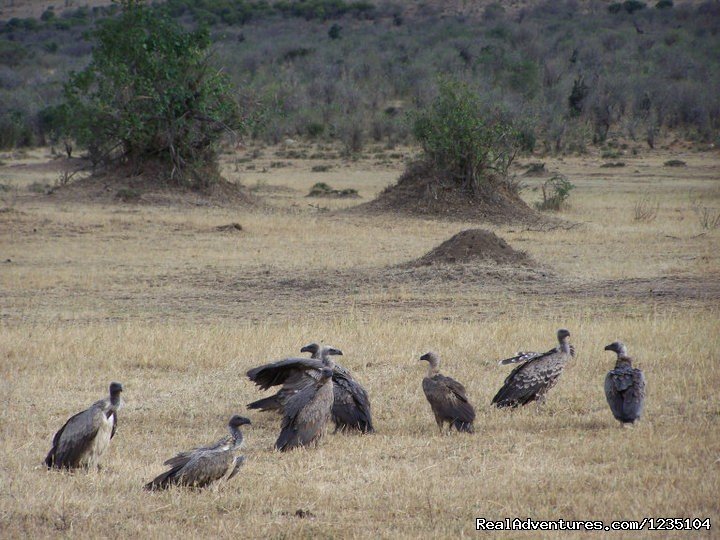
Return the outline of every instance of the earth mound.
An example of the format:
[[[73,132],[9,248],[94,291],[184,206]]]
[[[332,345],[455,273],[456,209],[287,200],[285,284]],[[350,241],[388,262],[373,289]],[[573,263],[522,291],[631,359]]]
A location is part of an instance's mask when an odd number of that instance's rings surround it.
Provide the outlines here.
[[[480,220],[498,224],[519,223],[538,223],[548,219],[529,207],[519,196],[516,190],[507,182],[489,178],[490,186],[478,193],[471,193],[457,186],[457,182],[452,180],[443,180],[441,175],[429,164],[418,162],[408,167],[396,184],[389,186],[372,201],[353,207],[350,211],[357,212],[381,213],[392,212],[468,221]]]
[[[466,263],[476,261],[486,261],[501,264],[507,264],[529,266],[533,265],[532,259],[524,252],[513,249],[507,242],[490,231],[482,229],[469,229],[460,232],[438,246],[420,258],[408,264],[414,267],[443,264]]]
[[[98,173],[74,180],[51,189],[48,195],[56,200],[78,202],[97,202],[106,204],[121,203],[132,204],[210,206],[243,206],[255,204],[256,199],[244,186],[231,182],[219,177],[203,189],[191,188],[168,180],[159,172],[146,170],[139,174],[134,174],[128,169],[119,168],[113,171]]]

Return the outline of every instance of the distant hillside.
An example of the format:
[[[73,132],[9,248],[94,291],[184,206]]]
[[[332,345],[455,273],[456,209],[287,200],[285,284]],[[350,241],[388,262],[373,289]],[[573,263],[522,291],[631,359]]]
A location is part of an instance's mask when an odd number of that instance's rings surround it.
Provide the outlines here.
[[[203,25],[211,28],[215,51],[212,61],[231,76],[241,103],[263,121],[252,124],[252,136],[274,143],[290,137],[340,141],[349,153],[358,152],[369,139],[390,145],[410,141],[409,119],[414,111],[433,102],[439,77],[463,80],[478,92],[487,108],[501,111],[522,130],[527,147],[556,152],[582,152],[589,143],[603,144],[617,136],[651,147],[661,134],[669,132],[700,142],[720,142],[720,2],[712,1],[547,1],[518,0],[500,4],[487,1],[374,2],[370,0],[315,0],[271,2],[231,0],[167,0],[157,8],[189,27]],[[62,100],[62,86],[70,71],[80,69],[89,61],[92,45],[82,37],[101,18],[113,15],[117,7],[58,6],[48,11],[46,2],[5,1],[0,17],[11,10],[43,8],[38,18],[13,18],[0,21],[0,148],[45,143],[56,138],[54,106]]]

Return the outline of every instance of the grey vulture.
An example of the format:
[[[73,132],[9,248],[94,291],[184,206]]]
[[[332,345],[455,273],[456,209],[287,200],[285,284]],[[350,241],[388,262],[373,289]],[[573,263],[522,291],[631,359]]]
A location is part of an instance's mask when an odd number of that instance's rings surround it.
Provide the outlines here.
[[[312,358],[298,357],[285,359],[260,366],[247,371],[247,377],[263,390],[268,389],[273,386],[283,385],[281,389],[274,395],[253,402],[247,405],[248,409],[258,409],[264,411],[274,410],[282,413],[284,405],[288,399],[304,387],[317,381],[320,377],[321,370],[325,367],[334,368],[335,364],[329,356],[342,355],[342,351],[332,347],[318,347]],[[308,347],[302,347],[301,352],[312,352]]]
[[[644,405],[646,383],[643,372],[639,369],[632,367],[632,359],[627,353],[627,347],[620,341],[607,345],[603,350],[616,352],[617,356],[615,368],[607,373],[604,386],[606,398],[614,417],[623,424],[633,424],[640,419]]]
[[[492,400],[492,404],[496,405],[498,408],[522,406],[534,401],[541,403],[545,401],[547,392],[556,384],[566,364],[574,354],[574,348],[569,342],[570,332],[564,328],[557,331],[558,346],[542,354],[532,353],[524,353],[526,357],[525,361],[516,356],[500,363],[506,363],[523,362],[514,368],[505,380],[503,385]]]
[[[67,469],[83,468],[88,469],[99,467],[99,463],[117,429],[117,412],[121,405],[121,393],[123,389],[121,383],[111,382],[109,389],[109,397],[96,402],[87,409],[70,417],[54,436],[51,449],[44,460],[48,468]]]
[[[174,485],[195,488],[203,488],[226,476],[228,480],[235,476],[245,461],[245,457],[237,454],[243,443],[243,435],[239,426],[252,424],[249,419],[235,414],[230,420],[228,424],[230,435],[224,437],[212,445],[180,453],[164,462],[171,469],[161,474],[143,487],[148,491],[167,489]]]
[[[454,427],[458,432],[474,433],[473,423],[476,415],[473,407],[469,401],[466,391],[463,385],[457,381],[439,373],[439,356],[433,352],[428,352],[420,357],[420,361],[426,361],[430,364],[428,374],[422,381],[423,390],[432,410],[439,428],[442,434],[445,421],[449,424],[448,431]]]
[[[323,436],[331,416],[333,398],[332,369],[325,367],[321,372],[319,379],[301,389],[289,398],[284,406],[284,413],[281,426],[281,432],[274,447],[281,452],[304,446],[316,445]]]
[[[374,433],[369,396],[363,386],[353,378],[349,370],[335,362],[333,369],[333,381],[334,399],[332,411],[332,419],[335,425],[335,431],[349,431],[354,430],[364,433]],[[310,352],[313,358],[319,359],[323,356],[325,348],[315,343],[302,347],[301,352]]]

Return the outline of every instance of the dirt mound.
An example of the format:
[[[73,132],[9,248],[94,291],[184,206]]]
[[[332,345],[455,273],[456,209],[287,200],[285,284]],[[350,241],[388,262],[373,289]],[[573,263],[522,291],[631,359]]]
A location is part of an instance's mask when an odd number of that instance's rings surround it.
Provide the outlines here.
[[[462,231],[432,250],[422,257],[413,262],[408,266],[427,266],[435,264],[443,264],[466,263],[476,261],[486,261],[501,264],[507,264],[529,266],[533,265],[532,259],[524,252],[513,249],[507,242],[490,231],[482,229],[470,229]]]
[[[133,175],[118,171],[110,173],[97,174],[74,180],[65,185],[53,188],[48,194],[52,199],[71,202],[96,202],[106,204],[120,203],[137,204],[194,206],[243,206],[255,204],[256,200],[244,186],[220,179],[212,183],[207,189],[199,190],[163,181],[151,175]]]
[[[482,193],[470,195],[451,180],[443,180],[441,175],[431,166],[422,162],[412,163],[395,184],[385,189],[375,200],[353,207],[350,211],[360,213],[402,213],[465,221],[487,221],[498,224],[517,223],[536,223],[549,220],[529,207],[511,186],[501,181],[494,181],[491,188],[485,189]]]

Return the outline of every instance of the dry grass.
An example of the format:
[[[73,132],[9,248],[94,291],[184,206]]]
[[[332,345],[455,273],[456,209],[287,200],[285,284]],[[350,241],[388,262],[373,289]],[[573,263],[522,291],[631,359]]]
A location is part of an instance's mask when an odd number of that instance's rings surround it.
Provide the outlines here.
[[[544,269],[527,282],[516,282],[512,268],[468,266],[421,276],[387,268],[416,258],[470,224],[327,213],[308,206],[303,196],[317,178],[311,161],[293,161],[290,167],[242,173],[241,180],[252,186],[260,179],[266,206],[258,210],[57,203],[25,188],[33,182],[51,182],[57,171],[32,166],[45,160],[39,152],[0,168],[0,182],[18,185],[18,192],[0,215],[0,537],[60,536],[223,537],[452,537],[474,534],[474,518],[635,519],[646,517],[710,517],[718,527],[720,435],[718,289],[720,232],[701,228],[687,194],[708,207],[718,206],[717,154],[691,154],[680,174],[661,165],[670,155],[648,155],[621,169],[603,170],[590,159],[548,160],[548,168],[566,174],[576,186],[564,217],[580,226],[541,232],[510,226],[492,228],[515,248],[526,250]],[[294,353],[312,339],[342,347],[345,363],[370,392],[378,433],[371,436],[328,436],[319,449],[280,455],[270,450],[278,432],[278,418],[255,413],[247,434],[245,469],[231,482],[201,493],[182,490],[150,495],[140,489],[173,453],[220,437],[228,417],[261,395],[242,375],[250,366]],[[54,432],[68,416],[104,394],[110,379],[124,382],[126,405],[102,472],[89,474],[47,473],[41,465]],[[569,327],[579,353],[542,410],[496,411],[488,403],[508,372],[494,361],[521,348],[548,348],[558,327]],[[431,347],[442,355],[444,372],[464,382],[478,411],[475,436],[439,436],[420,386],[425,367],[416,358]],[[614,358],[601,347],[623,338],[647,375],[649,391],[645,419],[636,429],[619,429],[603,400],[602,381]],[[361,161],[351,166],[338,162],[321,178],[335,187],[358,189],[366,200],[390,182],[400,168]],[[634,203],[647,193],[660,203],[656,219],[649,224],[634,221]],[[243,232],[217,232],[215,226],[241,222]],[[358,202],[327,201],[333,210]]]

